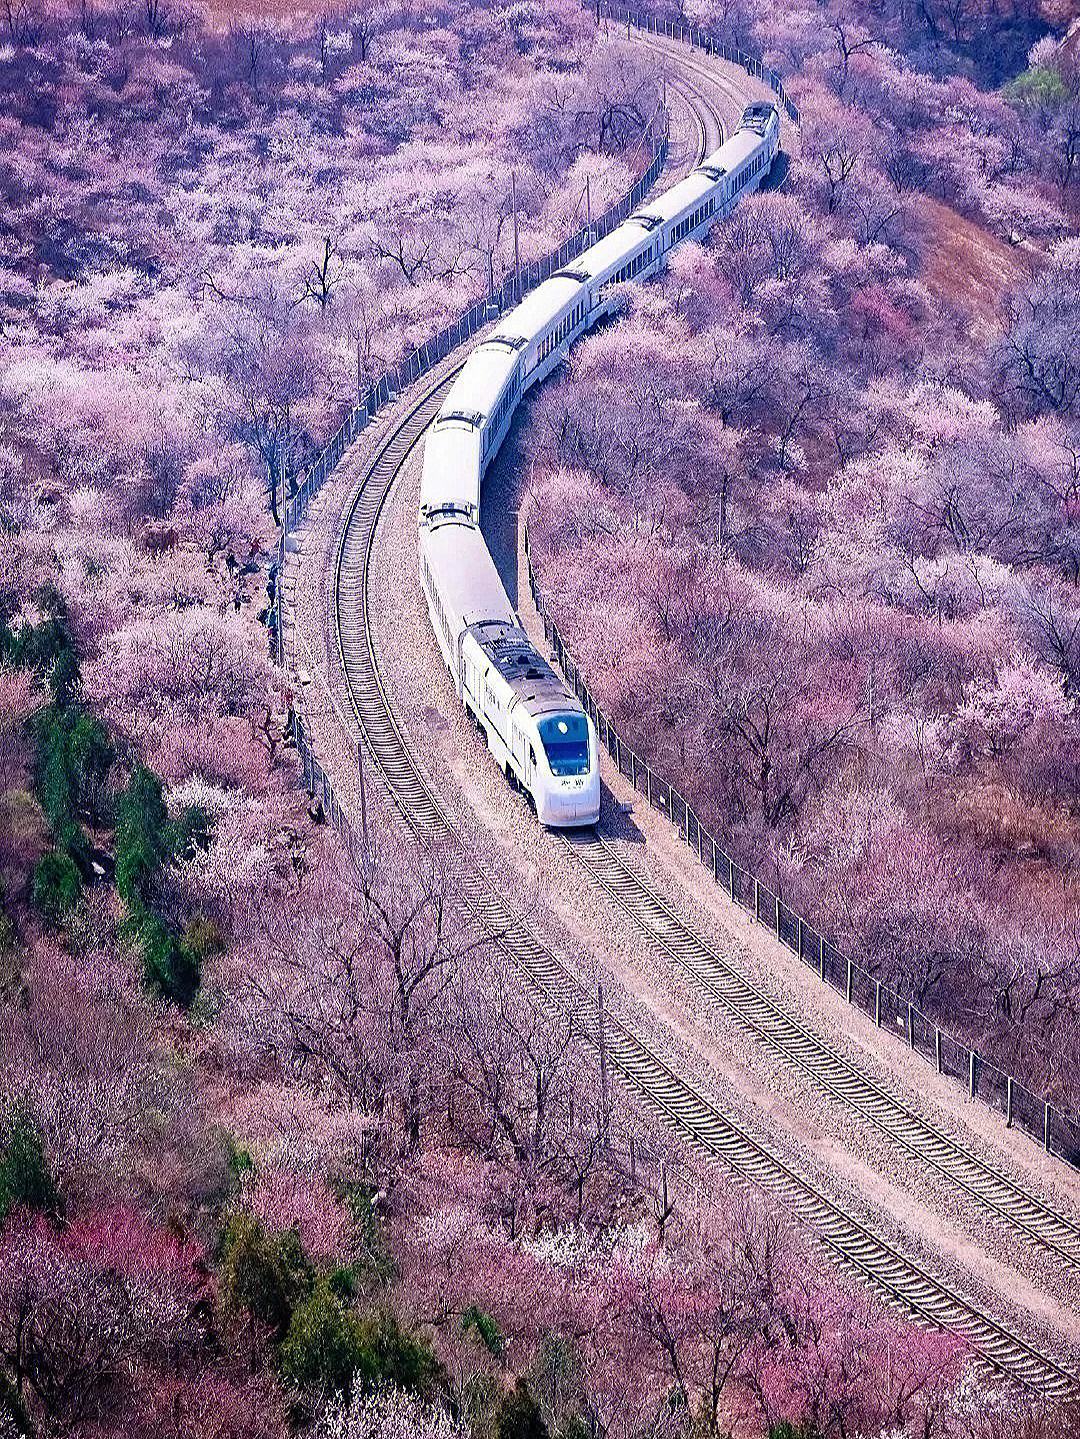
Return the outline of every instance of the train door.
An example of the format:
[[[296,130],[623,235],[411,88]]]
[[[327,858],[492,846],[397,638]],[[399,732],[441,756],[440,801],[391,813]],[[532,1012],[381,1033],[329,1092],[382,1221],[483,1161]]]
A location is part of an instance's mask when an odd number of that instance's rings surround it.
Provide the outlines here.
[[[472,710],[474,717],[478,715],[479,707],[479,688],[477,670],[462,645],[459,670],[462,698],[467,708]]]
[[[515,718],[512,724],[512,739],[513,761],[518,775],[523,787],[527,788],[531,787],[533,776],[533,767],[530,763],[530,746],[528,738]]]

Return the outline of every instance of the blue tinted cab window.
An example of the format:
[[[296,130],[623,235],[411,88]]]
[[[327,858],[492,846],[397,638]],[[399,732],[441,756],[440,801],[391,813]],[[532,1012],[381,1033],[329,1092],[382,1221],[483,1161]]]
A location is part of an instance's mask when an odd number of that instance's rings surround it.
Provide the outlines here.
[[[564,714],[539,721],[538,730],[552,773],[557,776],[577,775],[587,773],[589,769],[589,754],[587,721],[583,714]]]

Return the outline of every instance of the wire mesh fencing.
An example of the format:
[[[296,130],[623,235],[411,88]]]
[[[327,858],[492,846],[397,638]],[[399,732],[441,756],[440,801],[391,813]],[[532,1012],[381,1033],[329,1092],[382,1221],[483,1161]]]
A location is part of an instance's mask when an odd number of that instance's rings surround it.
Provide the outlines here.
[[[598,738],[622,776],[651,807],[668,818],[685,843],[726,894],[846,1000],[871,1018],[877,1027],[892,1033],[942,1073],[961,1083],[971,1099],[978,1099],[1003,1114],[1006,1125],[1021,1129],[1071,1166],[1080,1168],[1080,1124],[937,1025],[915,1005],[845,956],[752,871],[739,865],[701,821],[685,797],[645,761],[619,733],[597,703],[547,609],[537,581],[526,526],[524,544],[529,590],[544,627],[545,637],[566,680],[594,724]]]

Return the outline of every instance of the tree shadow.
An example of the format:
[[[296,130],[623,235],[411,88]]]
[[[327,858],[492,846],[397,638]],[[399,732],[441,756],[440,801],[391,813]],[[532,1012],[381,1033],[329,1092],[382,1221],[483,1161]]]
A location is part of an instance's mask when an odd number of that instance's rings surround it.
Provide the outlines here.
[[[790,168],[790,156],[782,150],[777,153],[773,161],[768,175],[760,187],[761,191],[766,192],[777,190],[783,186],[787,178]]]

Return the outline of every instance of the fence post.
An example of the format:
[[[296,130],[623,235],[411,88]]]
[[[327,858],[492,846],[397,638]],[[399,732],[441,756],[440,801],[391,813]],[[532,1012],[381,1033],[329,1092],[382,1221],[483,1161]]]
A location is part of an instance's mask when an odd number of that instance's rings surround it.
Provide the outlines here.
[[[755,875],[753,878],[753,911],[752,918],[756,923],[758,916],[758,881]]]
[[[598,1116],[599,1138],[606,1149],[608,1141],[608,1117],[609,1113],[607,1061],[605,1035],[605,1010],[602,984],[597,984],[600,1069],[600,1112]]]
[[[826,967],[825,960],[825,942],[823,936],[819,936],[819,979],[825,980],[825,971]]]
[[[881,985],[880,981],[875,980],[874,1018],[876,1027],[880,1027],[881,1021]]]
[[[853,963],[849,956],[846,962],[846,977],[845,994],[846,1000],[849,1004],[852,1002],[853,990]]]
[[[1013,1115],[1013,1088],[1014,1082],[1012,1076],[1007,1076],[1006,1083],[1006,1127],[1011,1127]]]
[[[735,875],[735,868],[733,862],[729,856],[728,860],[730,897],[733,903],[737,902]]]
[[[669,1208],[667,1178],[665,1161],[661,1158],[659,1174],[659,1235],[662,1248],[664,1244],[664,1232],[666,1220],[669,1214]]]
[[[1043,1141],[1045,1152],[1050,1153],[1050,1138],[1051,1120],[1050,1122],[1051,1109],[1049,1103],[1045,1101],[1044,1106]]]
[[[780,939],[780,902],[778,894],[775,898],[775,930],[778,940]]]
[[[935,1052],[936,1070],[940,1075],[943,1071],[942,1034],[940,1028],[935,1025]]]
[[[976,1098],[977,1090],[977,1053],[973,1050],[970,1051],[969,1066],[969,1094],[972,1099]]]
[[[909,1047],[914,1049],[913,1012],[912,1001],[908,1001],[907,1006],[907,1028]]]

